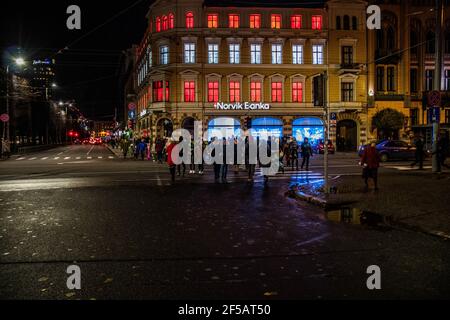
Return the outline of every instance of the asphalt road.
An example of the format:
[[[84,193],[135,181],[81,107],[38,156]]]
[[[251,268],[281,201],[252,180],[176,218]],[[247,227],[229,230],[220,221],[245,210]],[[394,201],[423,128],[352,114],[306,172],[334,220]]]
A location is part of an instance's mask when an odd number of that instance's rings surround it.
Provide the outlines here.
[[[335,223],[327,220],[323,210],[286,198],[284,194],[291,182],[315,183],[323,178],[320,158],[315,158],[309,172],[289,172],[272,179],[266,187],[259,176],[254,184],[247,184],[244,172],[237,175],[230,171],[229,184],[215,184],[209,168],[204,176],[188,175],[170,186],[167,167],[149,162],[119,159],[103,146],[71,146],[28,155],[0,162],[0,298],[15,299],[312,299],[339,298],[343,299],[450,298],[450,243],[422,234],[392,229]],[[336,179],[341,175],[359,175],[360,169],[354,156],[336,156],[331,159],[331,178]],[[73,291],[66,288],[66,268],[73,263],[81,267],[82,289]],[[371,265],[379,265],[382,276],[382,290],[371,291],[366,288],[366,268]],[[395,163],[382,170],[394,174],[405,164]]]

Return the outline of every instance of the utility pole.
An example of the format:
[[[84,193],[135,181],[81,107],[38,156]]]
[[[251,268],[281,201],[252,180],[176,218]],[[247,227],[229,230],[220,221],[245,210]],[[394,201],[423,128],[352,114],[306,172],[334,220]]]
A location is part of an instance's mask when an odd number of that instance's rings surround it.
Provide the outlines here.
[[[330,116],[328,100],[327,94],[328,94],[327,86],[328,84],[328,72],[324,70],[323,77],[323,101],[325,114],[326,126],[326,133],[324,139],[324,178],[325,182],[324,184],[325,194],[328,195],[330,190],[329,186],[328,167],[328,144],[330,128]]]
[[[6,140],[9,141],[10,137],[10,123],[11,119],[9,101],[9,65],[6,65],[6,113],[9,117],[9,119],[4,125],[4,131],[3,138],[5,138],[5,132],[6,134]]]
[[[436,26],[435,49],[435,69],[434,82],[433,86],[435,91],[441,92],[441,82],[442,72],[443,58],[442,53],[443,49],[442,40],[442,33],[444,20],[443,15],[444,15],[443,0],[436,0]],[[435,173],[440,172],[441,170],[437,153],[437,148],[439,129],[439,118],[433,120],[433,134],[432,141],[433,139],[432,148],[432,172]],[[430,106],[433,108],[438,107],[440,111],[440,106]],[[431,111],[434,113],[434,110]]]

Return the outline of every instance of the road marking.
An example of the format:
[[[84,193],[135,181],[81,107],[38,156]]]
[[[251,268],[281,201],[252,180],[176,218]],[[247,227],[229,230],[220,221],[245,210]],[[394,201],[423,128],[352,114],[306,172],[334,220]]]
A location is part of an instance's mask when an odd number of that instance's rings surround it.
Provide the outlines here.
[[[104,157],[100,156],[99,155],[98,159],[102,159]]]
[[[114,159],[114,157],[112,156],[107,157],[110,159]]]
[[[54,160],[56,160],[60,159],[60,157],[55,157]]]
[[[81,157],[76,157],[76,161],[77,160],[81,159]]]
[[[64,151],[59,153],[58,152],[57,156],[62,155],[60,154],[64,153]]]
[[[89,160],[93,158],[89,156],[86,158],[89,159]]]
[[[67,160],[71,158],[72,157],[65,157],[64,160]]]
[[[90,154],[94,147],[94,144],[89,151],[88,150],[87,155],[89,155]]]
[[[49,157],[44,157],[40,160],[47,160],[48,158]]]
[[[37,159],[35,158],[37,157],[33,157],[29,159],[29,161]]]
[[[22,158],[24,157],[16,159],[16,161],[26,160],[25,159],[27,158]]]

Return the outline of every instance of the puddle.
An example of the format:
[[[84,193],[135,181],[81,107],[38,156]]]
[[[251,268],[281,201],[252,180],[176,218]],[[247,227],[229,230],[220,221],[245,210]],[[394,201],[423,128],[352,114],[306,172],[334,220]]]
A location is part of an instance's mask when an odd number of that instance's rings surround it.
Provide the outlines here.
[[[338,208],[329,209],[325,211],[325,216],[327,220],[332,222],[373,227],[380,229],[390,229],[386,224],[386,219],[381,215],[371,212],[362,210],[358,208],[349,206],[342,206]]]

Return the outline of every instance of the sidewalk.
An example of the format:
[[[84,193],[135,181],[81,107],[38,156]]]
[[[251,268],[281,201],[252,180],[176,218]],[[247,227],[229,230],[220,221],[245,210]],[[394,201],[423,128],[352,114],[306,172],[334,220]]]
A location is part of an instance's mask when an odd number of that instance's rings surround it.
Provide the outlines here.
[[[123,159],[124,157],[123,158],[123,153],[121,148],[112,148],[109,144],[105,144],[105,145],[109,151],[115,155],[117,157]]]
[[[330,195],[326,198],[322,191],[323,186],[308,186],[294,187],[292,191],[296,198],[327,208],[346,206],[359,209],[363,212],[374,213],[381,216],[386,223],[437,236],[446,239],[450,239],[450,172],[447,171],[439,175],[433,174],[429,171],[413,171],[403,172],[386,170],[379,175],[379,192],[371,191],[364,193],[364,183],[361,176],[345,176],[333,182],[332,186],[337,188],[337,193]]]

